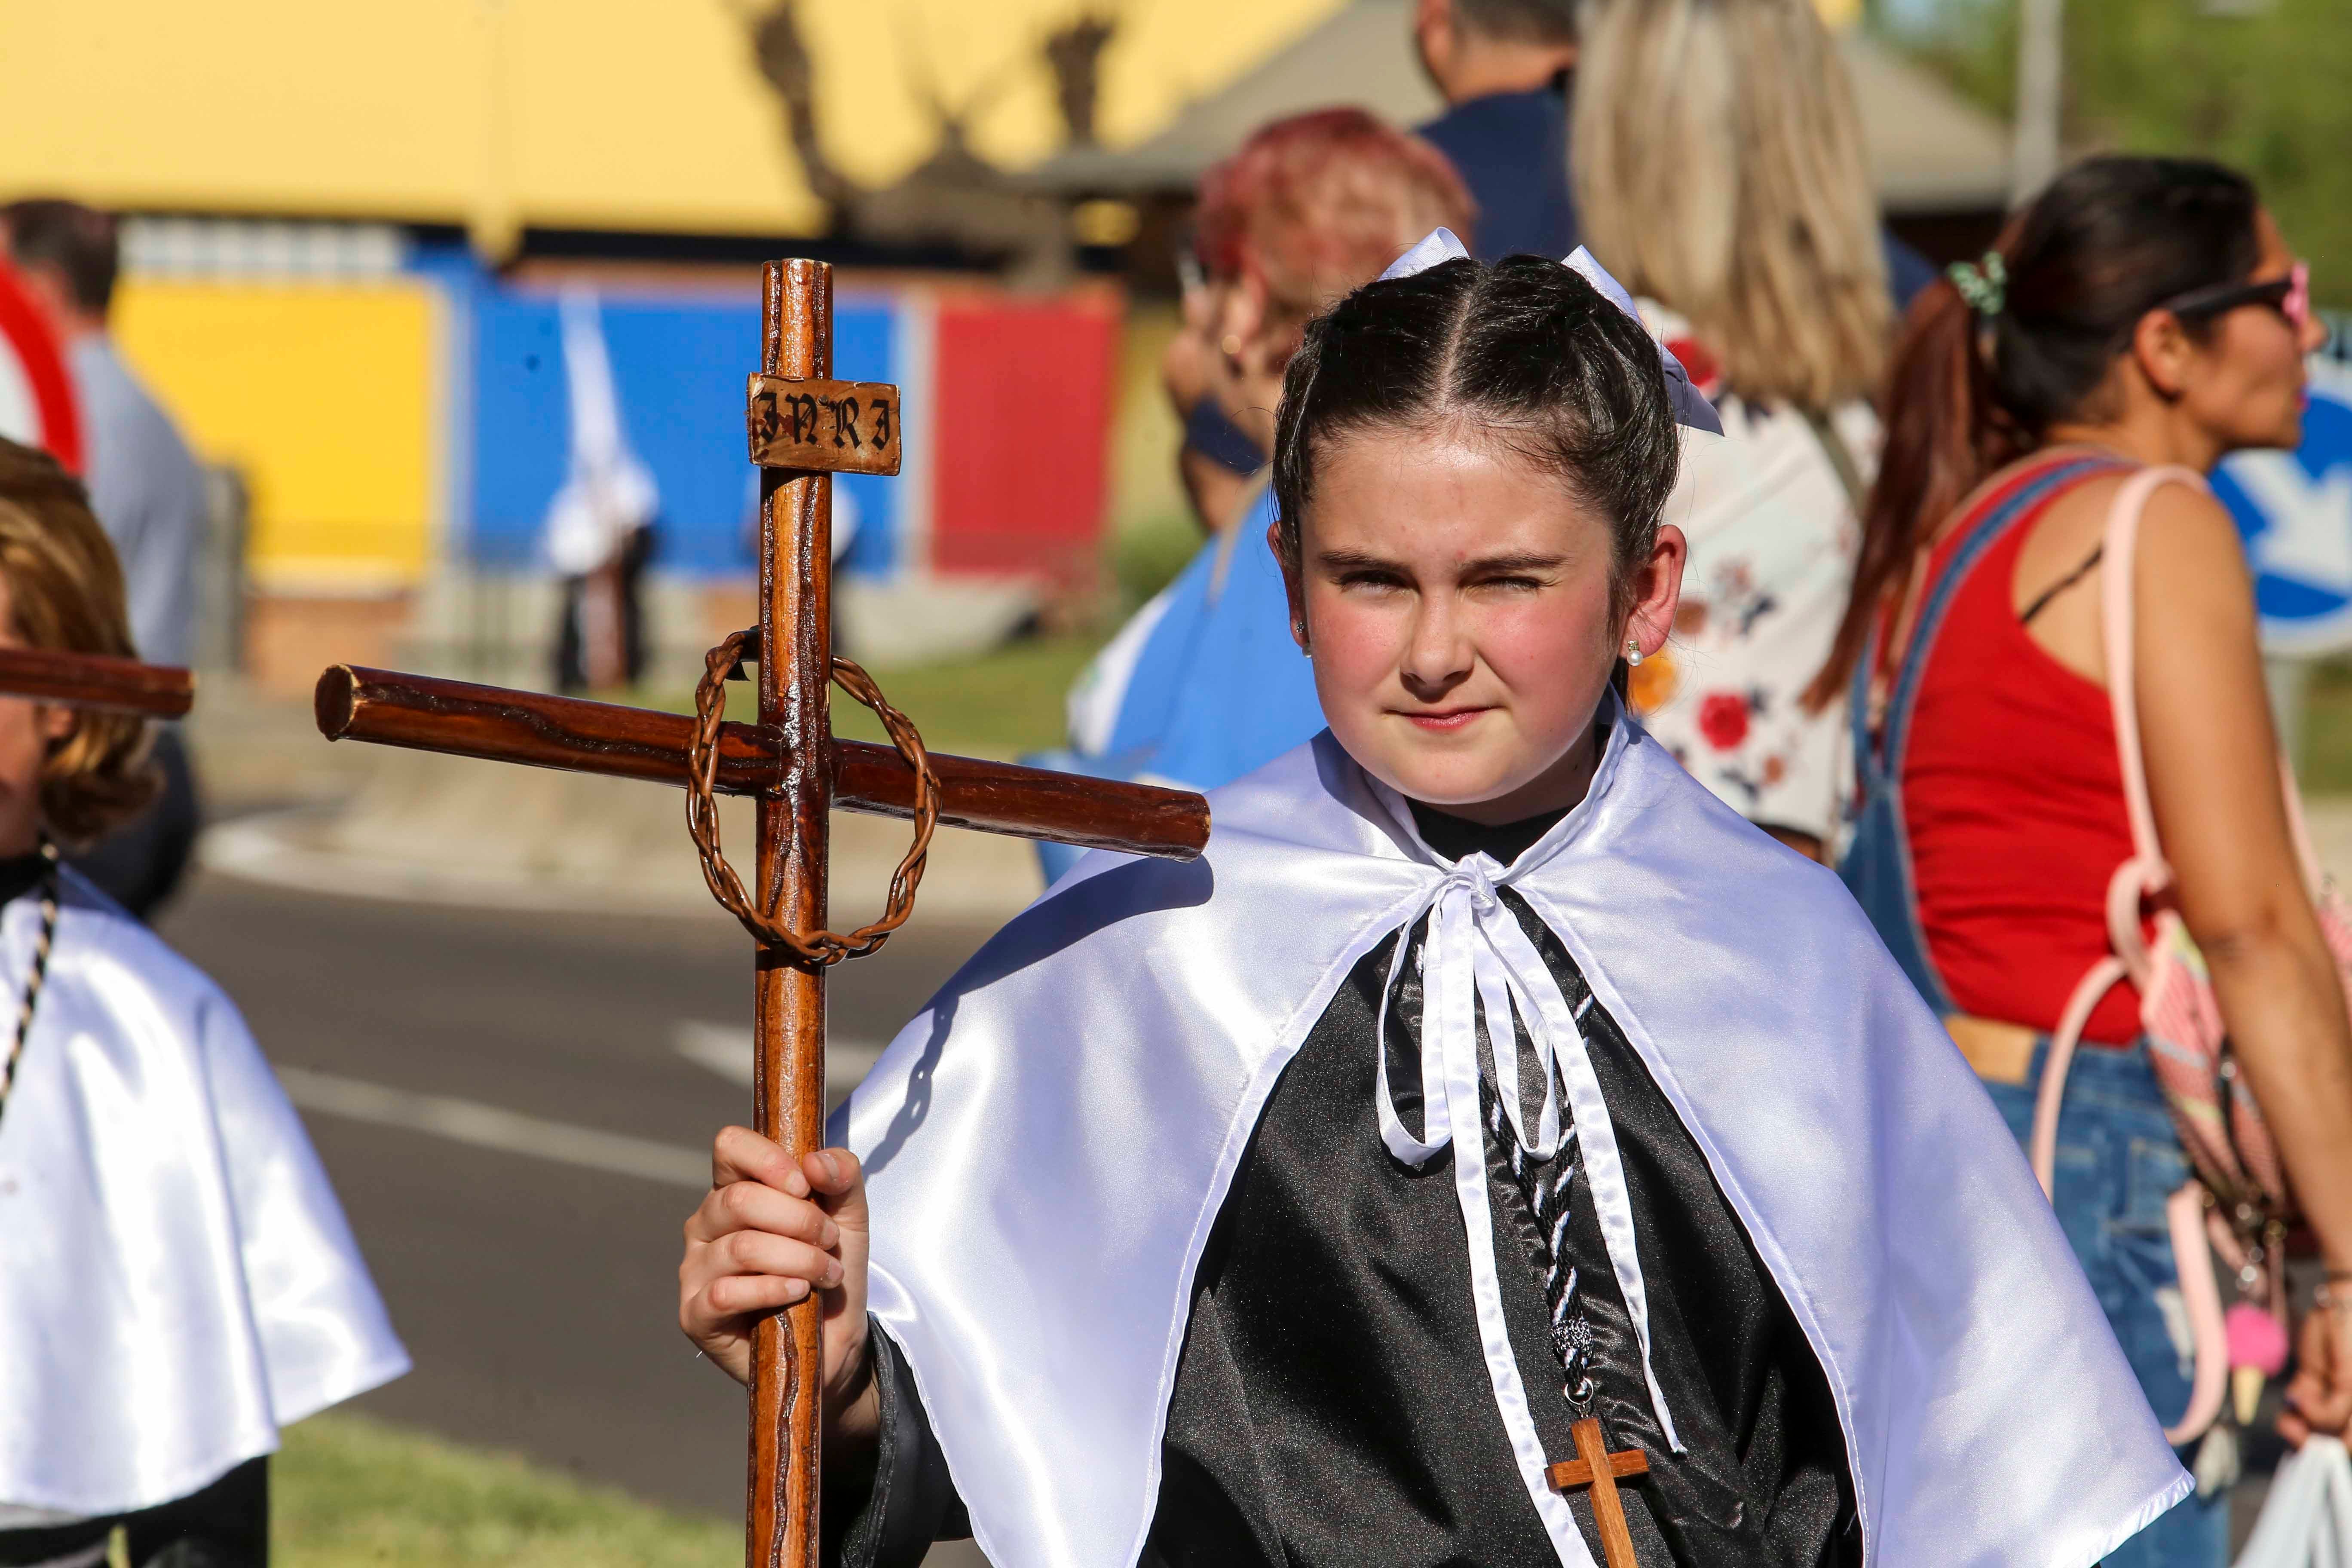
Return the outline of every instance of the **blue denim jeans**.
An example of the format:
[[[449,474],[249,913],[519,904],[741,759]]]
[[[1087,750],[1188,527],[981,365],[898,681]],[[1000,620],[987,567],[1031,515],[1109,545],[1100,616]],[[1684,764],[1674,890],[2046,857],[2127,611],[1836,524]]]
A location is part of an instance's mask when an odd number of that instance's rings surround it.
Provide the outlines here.
[[[2189,1176],[2189,1167],[2149,1065],[2144,1041],[2123,1050],[2084,1045],[2074,1056],[2061,1109],[2054,1170],[2055,1212],[2157,1415],[2167,1424],[2179,1419],[2188,1405],[2193,1363],[2169,1333],[2157,1294],[2179,1285],[2164,1205]],[[2190,1497],[2105,1559],[2106,1568],[2225,1568],[2230,1515],[2226,1490],[2210,1498]],[[2035,1092],[2048,1041],[2038,1042],[2025,1085],[1985,1084],[2021,1145],[2030,1138]]]

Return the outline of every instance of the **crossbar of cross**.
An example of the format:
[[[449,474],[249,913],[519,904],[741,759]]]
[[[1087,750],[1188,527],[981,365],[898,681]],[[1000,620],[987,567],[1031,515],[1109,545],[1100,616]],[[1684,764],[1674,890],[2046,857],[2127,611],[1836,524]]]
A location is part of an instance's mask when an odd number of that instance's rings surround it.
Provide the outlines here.
[[[186,668],[147,664],[128,658],[36,648],[0,648],[0,694],[83,709],[127,712],[157,719],[176,719],[188,713],[194,700],[194,676]]]
[[[1619,1479],[1644,1475],[1649,1468],[1647,1456],[1638,1448],[1608,1452],[1600,1420],[1588,1415],[1573,1422],[1572,1436],[1580,1458],[1550,1465],[1546,1473],[1550,1486],[1560,1492],[1591,1486],[1593,1513],[1601,1540],[1606,1568],[1639,1568],[1616,1483]]]
[[[688,781],[687,748],[697,721],[687,715],[345,664],[324,671],[314,691],[314,718],[322,735],[458,756],[685,786]],[[943,826],[1182,859],[1195,854],[1207,837],[1205,801],[1182,792],[934,752],[927,758],[937,778],[939,821]],[[902,818],[914,815],[917,784],[913,768],[889,745],[835,738],[830,748],[834,809]],[[721,728],[713,787],[718,794],[757,797],[780,786],[785,775],[785,748],[777,731],[756,723],[727,722]]]
[[[698,788],[754,798],[758,824],[752,915],[788,937],[821,932],[826,915],[830,810],[836,807],[938,822],[985,831],[1180,858],[1197,857],[1209,838],[1209,808],[1199,795],[923,752],[918,742],[894,749],[835,739],[831,728],[831,474],[898,472],[902,425],[895,386],[831,380],[832,274],[826,264],[799,260],[769,264],[763,284],[761,369],[750,379],[746,418],[751,460],[762,469],[760,626],[720,647],[757,663],[757,723],[719,723],[727,653],[716,650],[704,697],[716,734],[705,775],[688,763],[700,719],[352,666],[331,666],[318,682],[315,713],[323,734],[464,756],[686,785],[693,821]],[[822,1363],[820,1302],[814,1297],[761,1321],[755,1330],[746,1529],[749,1568],[815,1568],[818,1552],[818,1373]],[[822,1146],[825,963],[764,939],[755,954],[755,1126],[795,1155]],[[717,845],[697,837],[709,872]]]

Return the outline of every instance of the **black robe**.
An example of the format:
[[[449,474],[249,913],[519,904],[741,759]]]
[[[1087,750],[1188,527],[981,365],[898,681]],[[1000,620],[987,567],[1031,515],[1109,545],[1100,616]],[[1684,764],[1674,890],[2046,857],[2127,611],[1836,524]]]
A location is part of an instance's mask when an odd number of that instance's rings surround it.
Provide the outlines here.
[[[1479,1343],[1449,1149],[1415,1172],[1391,1158],[1377,1129],[1371,1040],[1392,942],[1360,960],[1280,1077],[1238,1170],[1200,1265],[1163,1438],[1161,1492],[1143,1561],[1148,1568],[1294,1568],[1549,1563],[1556,1557],[1513,1459]],[[1585,1014],[1586,1045],[1614,1124],[1650,1300],[1652,1363],[1686,1449],[1672,1455],[1652,1410],[1636,1344],[1582,1176],[1571,1187],[1568,1250],[1595,1339],[1597,1407],[1612,1447],[1641,1447],[1652,1471],[1621,1489],[1639,1560],[1663,1568],[1848,1568],[1861,1553],[1843,1436],[1821,1366],[1679,1118],[1604,1009]],[[871,1335],[884,1426],[873,1472],[828,1489],[824,1559],[844,1568],[897,1568],[970,1530],[900,1352],[878,1329]],[[1486,1153],[1506,1317],[1538,1434],[1551,1458],[1575,1458],[1543,1300],[1541,1241],[1508,1167],[1489,1142]],[[1417,1125],[1419,988],[1410,959],[1387,1021],[1391,1081],[1408,1126]],[[1507,865],[1557,817],[1489,829],[1416,809],[1424,838],[1452,859],[1481,849]],[[1502,893],[1575,1006],[1588,993],[1571,958],[1515,892]],[[1586,1492],[1570,1500],[1596,1563],[1601,1553]],[[1523,1085],[1537,1079],[1522,1033]]]

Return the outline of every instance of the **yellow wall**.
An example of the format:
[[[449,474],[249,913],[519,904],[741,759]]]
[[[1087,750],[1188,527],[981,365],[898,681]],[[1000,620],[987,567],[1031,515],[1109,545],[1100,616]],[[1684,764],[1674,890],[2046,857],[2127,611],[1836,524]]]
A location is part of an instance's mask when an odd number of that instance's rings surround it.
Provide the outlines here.
[[[752,66],[744,18],[768,0],[24,0],[0,6],[0,195],[46,190],[121,206],[513,225],[720,232],[804,232],[821,217],[785,148],[778,101]],[[1018,164],[1055,150],[1059,126],[1037,44],[1048,29],[1103,0],[800,0],[817,66],[828,148],[855,178],[887,182],[926,156],[934,143],[933,95],[952,109],[978,102],[971,133],[983,155]],[[1104,59],[1102,128],[1114,142],[1138,140],[1335,8],[1341,0],[1125,0],[1123,31]]]
[[[427,286],[409,280],[334,285],[245,285],[132,279],[119,292],[115,329],[121,349],[205,458],[237,465],[251,489],[250,568],[262,587],[370,589],[414,583],[426,563],[433,514],[435,301]]]

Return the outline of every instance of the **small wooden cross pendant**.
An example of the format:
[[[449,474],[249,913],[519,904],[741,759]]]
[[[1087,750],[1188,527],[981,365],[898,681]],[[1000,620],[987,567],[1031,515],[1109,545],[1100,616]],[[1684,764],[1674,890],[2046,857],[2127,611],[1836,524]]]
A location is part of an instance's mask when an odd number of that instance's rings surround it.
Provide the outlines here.
[[[1589,1415],[1573,1423],[1572,1435],[1580,1458],[1549,1466],[1547,1475],[1552,1489],[1562,1491],[1589,1485],[1592,1488],[1592,1504],[1608,1568],[1639,1568],[1618,1493],[1617,1479],[1647,1473],[1647,1456],[1637,1448],[1608,1453],[1599,1419]]]

